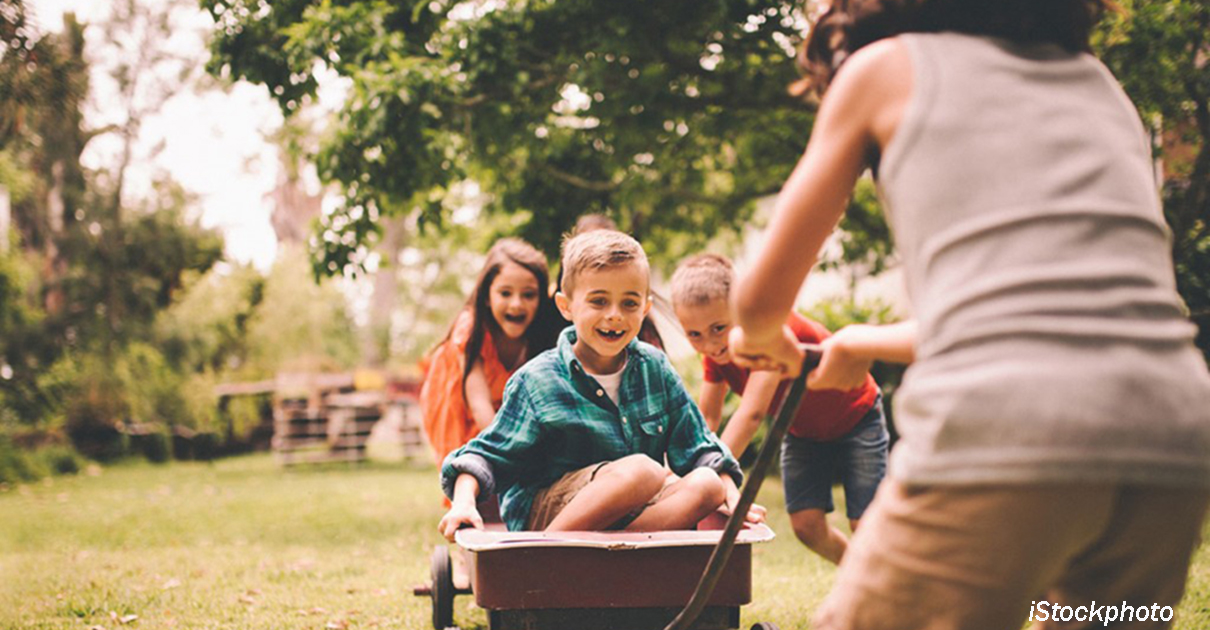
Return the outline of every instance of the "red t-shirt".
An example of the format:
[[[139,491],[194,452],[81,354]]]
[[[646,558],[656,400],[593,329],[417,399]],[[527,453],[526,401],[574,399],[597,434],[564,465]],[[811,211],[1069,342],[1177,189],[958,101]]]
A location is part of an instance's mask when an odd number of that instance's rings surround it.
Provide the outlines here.
[[[873,406],[879,393],[879,389],[872,376],[867,374],[866,382],[861,388],[848,391],[833,390],[809,391],[805,393],[799,410],[788,432],[797,437],[819,441],[832,441],[844,436],[859,422]],[[705,381],[714,383],[726,382],[732,391],[742,395],[751,370],[730,363],[721,365],[708,358],[703,358]],[[787,322],[799,341],[807,343],[819,343],[831,334],[824,326],[797,313],[791,313]],[[769,412],[775,412],[788,392],[790,381],[786,380],[780,384],[770,405]]]

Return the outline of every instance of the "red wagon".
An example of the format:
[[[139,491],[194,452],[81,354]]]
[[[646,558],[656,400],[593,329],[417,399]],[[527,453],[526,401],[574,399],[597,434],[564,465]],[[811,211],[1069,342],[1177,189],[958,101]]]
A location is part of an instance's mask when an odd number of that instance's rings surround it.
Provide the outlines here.
[[[476,605],[488,611],[488,630],[661,630],[674,619],[690,598],[721,534],[721,529],[637,533],[619,532],[511,532],[490,525],[488,530],[463,529],[455,538],[467,561],[470,577],[470,589],[458,589],[454,587],[449,553],[445,546],[435,548],[432,559],[432,585],[415,593],[432,597],[434,629],[441,630],[454,625],[453,602],[455,594],[473,593]],[[775,534],[764,524],[742,530],[716,588],[692,628],[696,630],[732,630],[739,627],[741,606],[751,601],[751,544],[771,541]],[[709,522],[719,527],[724,523],[719,518]]]

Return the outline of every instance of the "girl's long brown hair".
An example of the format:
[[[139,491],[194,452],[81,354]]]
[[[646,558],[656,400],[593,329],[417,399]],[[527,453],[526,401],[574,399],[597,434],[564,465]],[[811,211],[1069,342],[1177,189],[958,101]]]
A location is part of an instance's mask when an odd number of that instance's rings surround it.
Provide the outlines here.
[[[1072,52],[1090,51],[1089,38],[1092,30],[1106,9],[1117,9],[1111,0],[831,0],[830,5],[816,21],[798,55],[798,64],[805,77],[791,86],[791,93],[801,96],[822,95],[840,66],[849,55],[868,44],[903,33],[949,31],[996,37],[1022,43],[1052,43]]]
[[[471,313],[472,320],[471,333],[466,346],[463,383],[473,367],[482,349],[485,335],[491,330],[499,330],[490,308],[490,286],[505,265],[509,263],[517,264],[532,273],[538,281],[538,309],[525,334],[526,356],[530,358],[555,345],[560,326],[557,312],[549,293],[549,275],[547,259],[543,254],[527,242],[512,237],[498,240],[489,251],[474,288],[468,298],[465,306]],[[441,344],[452,336],[454,326],[452,324]]]

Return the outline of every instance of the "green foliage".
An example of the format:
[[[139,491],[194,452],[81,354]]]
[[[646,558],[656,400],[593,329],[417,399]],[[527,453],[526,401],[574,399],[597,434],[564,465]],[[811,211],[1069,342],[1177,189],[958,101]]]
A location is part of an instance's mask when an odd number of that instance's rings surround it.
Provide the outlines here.
[[[0,187],[6,188],[10,196],[10,201],[14,203],[21,203],[31,194],[36,185],[36,181],[32,173],[27,169],[22,167],[17,157],[12,152],[5,150],[0,150]],[[8,239],[8,235],[0,235],[0,238]]]
[[[821,323],[829,330],[834,332],[851,324],[882,324],[893,323],[901,319],[896,313],[894,306],[878,300],[873,300],[858,302],[851,299],[837,299],[818,302],[802,312],[805,316]]]
[[[150,462],[158,464],[166,463],[172,459],[172,443],[169,435],[162,426],[157,425],[144,432],[130,435],[130,446],[132,451],[140,455]]]
[[[297,0],[263,5],[247,0],[201,0],[217,22],[209,70],[215,74],[265,84],[288,114],[306,105],[315,93],[314,69],[320,63],[352,81],[350,97],[316,159],[322,178],[343,185],[347,205],[326,219],[316,243],[318,269],[331,274],[362,262],[380,214],[419,216],[422,225],[443,226],[453,205],[449,198],[462,180],[473,179],[492,195],[488,209],[527,217],[512,231],[554,254],[558,237],[584,212],[604,212],[642,240],[656,258],[678,258],[710,236],[747,218],[754,200],[777,190],[800,153],[813,117],[784,90],[795,75],[789,59],[801,33],[801,19],[792,4],[770,0],[731,0],[723,2],[501,2],[490,8],[476,3]]]
[[[47,469],[27,452],[17,447],[6,436],[0,435],[0,482],[9,484],[34,481],[43,477],[48,473]]]
[[[264,417],[264,401],[259,397],[243,396],[230,399],[225,410],[229,434],[224,437],[233,441],[242,443],[247,441],[251,436],[254,430],[261,424]]]
[[[248,321],[248,367],[242,372],[249,377],[262,378],[272,376],[277,370],[298,371],[332,371],[351,368],[357,363],[358,349],[354,323],[348,313],[345,299],[331,280],[317,285],[310,274],[310,266],[303,251],[291,248],[281,250],[265,284],[263,301]]]
[[[69,446],[60,444],[51,444],[31,449],[22,448],[14,443],[9,436],[0,433],[0,484],[30,483],[51,475],[76,474],[83,469],[87,461]]]
[[[121,343],[131,339],[147,339],[158,312],[169,306],[191,272],[205,272],[223,257],[223,240],[217,230],[202,227],[198,221],[188,218],[188,207],[194,201],[174,182],[160,182],[156,187],[153,202],[124,216],[105,208],[98,199],[93,211],[88,214],[89,224],[69,233],[63,248],[72,269],[61,284],[67,303],[78,306],[70,311],[64,324],[74,327],[80,337],[103,344]]]
[[[128,439],[118,428],[130,415],[130,402],[126,394],[123,381],[114,371],[112,361],[107,360],[98,353],[84,353],[77,356],[68,353],[49,369],[55,380],[64,384],[64,391],[55,408],[56,415],[61,415],[65,430],[75,446],[88,457],[102,461],[112,461],[127,455]]]
[[[68,445],[50,445],[33,451],[32,456],[36,457],[43,461],[51,474],[61,475],[76,474],[83,471],[88,461]]]
[[[182,369],[195,373],[237,370],[247,361],[246,340],[249,322],[264,296],[266,279],[251,266],[223,267],[202,275],[193,274],[184,281],[185,288],[179,300],[160,313],[155,326],[156,336],[167,360]]]
[[[33,261],[19,250],[14,248],[0,254],[0,426],[14,424],[28,424],[34,422],[50,401],[38,385],[38,372],[50,350],[46,341],[40,334],[46,315],[36,300],[38,286]]]
[[[91,456],[108,460],[124,456],[130,447],[155,460],[166,459],[176,438],[193,454],[211,458],[219,448],[218,435],[240,438],[261,422],[259,408],[232,423],[219,419],[213,387],[222,381],[269,377],[279,369],[341,369],[356,363],[353,326],[342,296],[330,283],[321,288],[311,283],[303,256],[288,257],[269,279],[249,267],[219,265],[224,245],[219,231],[200,226],[195,199],[176,183],[160,175],[147,198],[132,199],[126,183],[130,152],[93,170],[81,166],[80,155],[93,137],[113,132],[128,150],[139,140],[139,123],[176,91],[187,87],[197,60],[182,56],[168,44],[180,0],[168,3],[140,0],[118,3],[109,19],[89,27],[91,56],[85,58],[85,27],[69,17],[61,34],[38,33],[21,0],[0,0],[0,182],[13,196],[13,246],[0,255],[0,431],[17,428],[60,429]],[[118,123],[104,129],[86,129],[82,105],[89,96],[90,75],[112,88]]]
[[[864,177],[857,182],[839,226],[840,230],[838,234],[840,249],[837,256],[824,258],[821,262],[821,268],[825,270],[834,269],[844,271],[848,276],[850,292],[854,291],[859,280],[882,273],[895,263],[895,259],[890,230],[881,206],[874,181],[870,178]]]

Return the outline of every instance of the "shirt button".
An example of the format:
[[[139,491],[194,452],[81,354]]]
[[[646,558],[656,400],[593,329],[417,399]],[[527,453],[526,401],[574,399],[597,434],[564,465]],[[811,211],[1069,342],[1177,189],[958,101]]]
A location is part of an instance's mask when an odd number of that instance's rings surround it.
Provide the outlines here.
[[[604,395],[604,394],[603,390],[599,389],[596,391],[596,395],[599,397]]]

